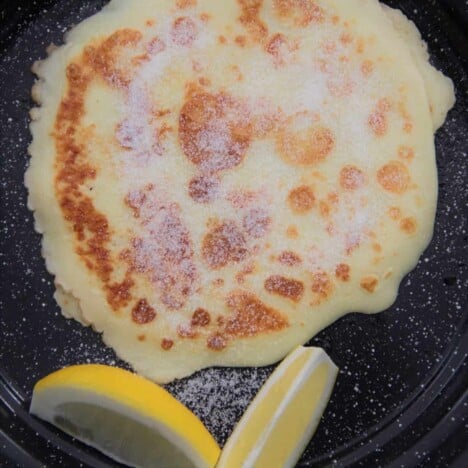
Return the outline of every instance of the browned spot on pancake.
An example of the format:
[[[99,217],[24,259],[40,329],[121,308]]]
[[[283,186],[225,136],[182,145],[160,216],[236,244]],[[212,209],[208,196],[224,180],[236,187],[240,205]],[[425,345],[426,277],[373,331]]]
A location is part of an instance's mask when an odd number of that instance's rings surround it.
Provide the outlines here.
[[[376,136],[380,137],[385,135],[387,131],[388,127],[388,122],[386,114],[382,111],[376,110],[369,116],[368,123],[372,131]]]
[[[206,23],[211,19],[211,15],[207,13],[201,13],[199,16],[200,20]]]
[[[145,23],[147,27],[151,27],[155,25],[155,20],[153,19],[148,19]]]
[[[215,287],[222,287],[224,284],[224,279],[220,278],[216,278],[218,279],[213,280],[213,282],[212,282]]]
[[[366,77],[368,77],[373,73],[375,66],[374,68],[374,63],[370,60],[364,60],[361,65],[361,70],[362,74]]]
[[[227,341],[225,337],[220,334],[214,334],[207,339],[207,347],[212,350],[215,351],[220,351],[226,347],[227,345]]]
[[[398,149],[398,155],[401,159],[409,161],[413,159],[414,159],[415,153],[413,148],[407,146],[401,145]]]
[[[123,87],[127,86],[130,78],[128,74],[130,67],[119,67],[118,60],[120,50],[125,47],[135,47],[137,43],[141,40],[142,36],[141,32],[127,28],[119,30],[114,33],[97,46],[86,46],[84,53],[84,58],[87,65],[91,67],[94,71],[100,75],[112,86],[119,87]]]
[[[360,236],[356,236],[351,234],[347,234],[345,237],[345,251],[348,256],[352,254],[360,245],[361,244],[361,240]]]
[[[374,251],[379,253],[383,250],[381,245],[379,243],[376,243],[372,244],[372,247]]]
[[[293,225],[289,225],[286,232],[287,237],[291,239],[295,239],[299,237],[299,233],[297,227]]]
[[[330,71],[330,62],[324,59],[316,59],[315,61],[319,68],[322,73],[329,73]]]
[[[244,260],[247,256],[246,242],[242,232],[233,221],[227,221],[213,228],[204,238],[202,244],[202,257],[211,269],[219,269],[231,262],[235,263]]]
[[[401,218],[402,214],[400,208],[396,207],[390,207],[388,211],[390,217],[394,220],[398,220]]]
[[[134,67],[138,67],[142,65],[143,63],[148,61],[150,60],[150,56],[149,53],[145,53],[132,57],[131,62],[131,63]]]
[[[287,40],[285,35],[280,33],[276,33],[269,39],[265,46],[265,49],[268,54],[272,55],[275,60],[275,62],[279,65],[284,63],[281,52],[284,47],[287,46]]]
[[[388,112],[390,111],[392,107],[392,103],[390,99],[386,98],[381,98],[383,99],[379,99],[379,100],[377,103],[376,109],[381,111],[384,112]]]
[[[96,170],[88,163],[86,147],[78,131],[81,119],[84,114],[84,103],[86,91],[93,77],[93,71],[84,63],[72,63],[67,68],[66,72],[68,85],[65,96],[59,106],[55,123],[54,132],[56,143],[56,163],[57,173],[55,181],[55,190],[61,210],[75,237],[77,253],[87,268],[94,272],[103,284],[109,304],[114,310],[126,305],[131,298],[130,291],[133,283],[128,273],[122,283],[112,283],[113,260],[109,247],[112,233],[106,217],[94,207],[92,199],[85,195],[80,187],[96,177]]]
[[[278,151],[287,162],[297,165],[311,165],[319,163],[325,160],[332,152],[335,146],[335,138],[333,132],[328,128],[318,125],[313,121],[313,117],[307,113],[299,113],[289,119],[286,124],[278,133],[276,143]]]
[[[190,326],[183,325],[179,325],[177,328],[177,333],[179,337],[187,339],[193,339],[197,337],[198,333]]]
[[[325,18],[325,14],[322,8],[318,6],[316,2],[312,0],[274,0],[274,6],[276,14],[282,19],[287,19],[292,21],[296,26],[305,27],[312,23],[322,23]]]
[[[245,47],[246,43],[247,43],[247,39],[246,37],[242,35],[239,35],[235,37],[235,40],[234,40],[237,45],[241,47]]]
[[[131,314],[132,320],[137,324],[142,325],[150,323],[155,320],[156,316],[156,312],[154,308],[150,306],[146,299],[140,299],[137,303],[133,308]]]
[[[403,131],[404,129],[405,133],[411,133],[413,129],[413,124],[411,122],[407,121],[408,122],[405,122],[403,126]]]
[[[413,126],[413,120],[411,115],[407,109],[405,100],[401,100],[403,101],[398,102],[398,110],[399,114],[403,120],[403,130],[408,134],[412,132]]]
[[[197,27],[193,20],[187,17],[178,17],[174,22],[172,26],[171,34],[171,38],[174,43],[178,45],[187,47],[191,46],[196,39],[198,34]]]
[[[331,293],[333,288],[333,284],[327,273],[322,271],[320,271],[313,274],[311,288],[313,292],[322,298],[325,299],[329,297]]]
[[[143,335],[138,335],[137,337],[138,341],[140,341],[141,342],[146,340],[146,335],[142,334]]]
[[[227,306],[233,313],[233,317],[229,318],[224,328],[224,333],[229,336],[242,337],[247,337],[256,336],[262,333],[274,332],[282,330],[288,326],[288,322],[286,318],[276,310],[267,306],[254,295],[246,292],[237,292],[230,295],[227,299]]]
[[[203,92],[191,95],[182,108],[179,119],[179,138],[184,153],[191,162],[199,166],[206,171],[213,172],[231,168],[240,164],[250,144],[251,138],[251,126],[246,112],[241,105],[225,93],[213,94]]]
[[[408,190],[410,183],[410,175],[405,165],[398,161],[391,161],[378,170],[377,175],[377,179],[380,185],[386,190],[395,194],[401,194]]]
[[[162,118],[171,114],[172,112],[170,109],[166,108],[161,108],[163,109],[159,109],[153,110],[152,114],[156,119]]]
[[[362,54],[364,51],[366,46],[366,42],[364,38],[360,37],[362,38],[358,38],[356,47],[356,51],[358,54]]]
[[[362,278],[360,284],[361,288],[365,290],[370,293],[373,293],[378,285],[378,277],[375,275],[370,275]]]
[[[353,165],[347,165],[342,168],[340,172],[340,184],[343,189],[348,190],[355,190],[360,188],[365,185],[366,179],[364,172],[360,169]]]
[[[212,201],[217,197],[219,190],[219,179],[214,176],[202,175],[192,179],[189,184],[189,194],[191,198],[195,201],[199,203],[208,203]]]
[[[211,80],[208,78],[204,77],[200,77],[198,80],[201,86],[205,86],[206,87],[211,86]]]
[[[271,219],[268,213],[265,209],[256,208],[251,210],[243,217],[243,226],[248,235],[254,238],[260,238],[264,237],[267,233],[270,227],[271,223]]]
[[[238,284],[243,284],[245,281],[246,276],[250,275],[251,274],[255,271],[255,264],[253,263],[249,263],[251,264],[246,265],[241,271],[237,273],[235,278]]]
[[[241,14],[239,18],[240,22],[249,33],[254,40],[258,42],[262,41],[268,33],[268,29],[265,23],[260,19],[260,11],[263,4],[263,0],[237,0],[241,10]]]
[[[318,180],[323,182],[327,181],[327,179],[326,177],[322,172],[318,170],[313,170],[315,171],[311,172],[311,176]]]
[[[127,305],[131,299],[131,290],[134,285],[134,282],[131,278],[127,272],[126,278],[122,282],[118,283],[108,284],[106,285],[107,293],[106,297],[109,304],[114,310],[116,310]]]
[[[173,128],[169,126],[165,123],[163,123],[160,128],[156,129],[156,132],[155,132],[157,139],[159,142],[163,140],[167,133],[171,133],[173,130]],[[155,152],[157,152],[157,148],[155,148]]]
[[[170,350],[173,346],[174,345],[174,341],[170,339],[164,338],[161,341],[161,348],[166,351]]]
[[[301,257],[295,253],[291,251],[283,251],[278,257],[278,261],[282,264],[288,266],[294,266],[298,265],[302,263]]]
[[[225,36],[221,35],[219,35],[218,38],[218,42],[221,44],[226,44],[227,42],[227,40]]]
[[[300,214],[306,213],[312,209],[315,203],[315,196],[311,188],[305,185],[297,187],[290,192],[288,196],[288,202],[291,209],[293,212]]]
[[[332,212],[336,211],[339,202],[339,198],[337,194],[334,192],[330,192],[327,196],[327,198],[323,200],[320,200],[319,205],[319,210],[322,217],[326,218],[330,216]]]
[[[176,4],[177,8],[181,9],[185,9],[195,7],[197,4],[197,0],[176,0]]]
[[[300,301],[302,297],[304,290],[304,286],[302,282],[294,279],[286,278],[282,276],[278,275],[273,275],[265,280],[264,285],[265,289],[269,292],[286,298],[296,302]]]
[[[156,55],[161,52],[165,50],[166,46],[165,42],[157,36],[156,36],[146,45],[146,49],[148,53],[152,55]]]
[[[391,104],[389,100],[385,98],[379,100],[375,109],[371,114],[368,119],[368,123],[372,131],[376,136],[380,137],[384,136],[387,132],[388,128],[388,121],[387,114],[391,108]]]
[[[371,129],[376,136],[380,137],[384,136],[387,132],[388,128],[388,122],[387,113],[392,109],[392,104],[390,100],[386,98],[381,98],[377,103],[375,110],[371,114],[368,119],[368,123]]]
[[[186,81],[184,86],[185,90],[186,102],[193,97],[198,94],[202,94],[206,92],[203,87],[199,85],[198,81]],[[197,61],[193,61],[192,64],[193,70],[199,73],[203,71],[204,67]]]
[[[240,70],[240,69],[238,66],[234,65],[235,66],[231,66],[230,68],[235,75],[236,79],[236,81],[243,81],[244,77]]]
[[[417,229],[417,223],[415,219],[411,217],[408,217],[401,220],[400,225],[401,230],[405,232],[406,234],[410,235],[415,233]]]
[[[284,65],[289,54],[298,48],[298,44],[290,44],[286,36],[280,33],[277,33],[271,36],[265,46],[265,51],[272,56],[275,66],[278,67]]]
[[[337,265],[337,266],[335,270],[335,276],[340,280],[345,282],[349,281],[350,277],[350,266],[342,263],[342,264]]]
[[[205,327],[209,325],[211,321],[211,317],[209,312],[205,309],[201,308],[197,308],[194,312],[191,319],[191,326],[194,327]]]
[[[346,31],[340,35],[340,42],[345,45],[348,45],[352,43],[354,39],[352,34],[350,32]]]

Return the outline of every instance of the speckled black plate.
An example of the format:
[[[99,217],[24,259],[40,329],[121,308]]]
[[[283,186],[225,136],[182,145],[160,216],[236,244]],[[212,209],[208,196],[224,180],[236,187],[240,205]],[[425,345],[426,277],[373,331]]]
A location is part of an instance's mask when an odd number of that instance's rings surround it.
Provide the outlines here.
[[[468,66],[468,8],[465,0],[429,1],[392,0],[386,3],[399,7],[416,22],[429,45],[434,63],[454,80],[457,90],[457,103],[436,138],[440,183],[440,194],[434,239],[417,267],[402,283],[398,300],[388,311],[372,316],[350,314],[318,335],[310,343],[323,347],[341,369],[333,396],[316,435],[301,459],[300,466],[453,466],[468,467],[468,393],[468,310],[466,306],[468,284],[467,229]],[[32,215],[26,208],[26,192],[22,183],[28,160],[28,110],[32,105],[29,95],[33,80],[30,65],[43,56],[50,42],[60,43],[64,31],[101,8],[106,0],[0,1],[0,213],[1,217],[0,254],[1,287],[0,301],[0,466],[116,466],[109,460],[29,415],[27,411],[33,385],[37,379],[60,367],[76,363],[99,362],[124,366],[93,332],[63,318],[52,298],[52,278],[46,271],[40,253],[40,237],[34,233]],[[224,442],[250,400],[271,371],[271,367],[252,369],[209,369],[167,387],[198,414],[220,443]]]

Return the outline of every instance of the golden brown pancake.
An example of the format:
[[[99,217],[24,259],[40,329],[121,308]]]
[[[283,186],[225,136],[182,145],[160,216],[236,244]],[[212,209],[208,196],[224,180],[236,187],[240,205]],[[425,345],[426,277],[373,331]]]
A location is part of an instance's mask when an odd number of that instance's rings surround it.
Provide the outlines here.
[[[35,211],[36,227],[43,235],[43,252],[49,271],[55,275],[56,298],[64,313],[103,334],[103,340],[137,371],[158,382],[167,382],[208,366],[246,366],[271,364],[349,311],[372,313],[386,309],[395,299],[401,278],[413,268],[432,235],[437,192],[433,131],[441,125],[454,100],[452,82],[431,67],[416,28],[405,17],[373,0],[321,1],[303,0],[153,1],[139,2],[113,0],[99,13],[70,30],[65,43],[33,68],[39,79],[32,92],[40,107],[33,109],[31,163],[26,175],[30,208]]]

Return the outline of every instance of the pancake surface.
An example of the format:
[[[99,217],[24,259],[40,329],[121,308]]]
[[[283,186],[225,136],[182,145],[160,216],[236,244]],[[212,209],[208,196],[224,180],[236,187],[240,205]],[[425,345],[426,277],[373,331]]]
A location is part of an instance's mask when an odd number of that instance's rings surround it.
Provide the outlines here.
[[[113,0],[99,13],[71,30],[64,45],[34,67],[39,79],[32,93],[41,107],[33,110],[31,163],[26,175],[30,208],[35,210],[36,228],[43,233],[43,253],[57,286],[56,298],[65,314],[103,333],[103,340],[137,371],[158,382],[166,382],[211,365],[265,365],[276,361],[348,311],[379,312],[394,302],[401,277],[413,268],[432,235],[437,193],[433,135],[453,103],[453,84],[429,65],[427,53],[415,27],[396,11],[383,8],[376,0],[320,1],[304,0],[144,1]]]

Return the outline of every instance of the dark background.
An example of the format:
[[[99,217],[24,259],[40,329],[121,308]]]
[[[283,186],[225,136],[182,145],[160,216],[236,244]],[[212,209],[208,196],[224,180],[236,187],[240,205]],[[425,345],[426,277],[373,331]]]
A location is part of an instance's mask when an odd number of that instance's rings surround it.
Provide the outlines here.
[[[465,0],[425,1],[394,0],[385,3],[401,8],[418,26],[428,44],[434,64],[454,80],[458,101],[436,138],[440,185],[439,201],[434,238],[417,267],[402,283],[398,300],[389,310],[377,315],[350,314],[319,334],[310,343],[325,348],[340,369],[337,385],[320,427],[301,460],[300,466],[392,466],[468,467],[468,427],[468,371],[467,366],[468,344],[467,166],[468,138],[468,8]],[[125,366],[101,341],[98,335],[76,323],[63,318],[53,300],[52,277],[46,272],[40,253],[40,236],[34,233],[31,213],[26,209],[26,192],[22,183],[30,137],[28,129],[28,111],[33,105],[29,96],[34,78],[29,70],[34,61],[45,56],[45,47],[51,43],[61,43],[64,31],[104,6],[106,0],[46,0],[42,1],[0,1],[0,276],[0,466],[115,466],[105,458],[44,423],[29,416],[27,411],[34,382],[54,370],[70,364],[96,362]],[[273,368],[268,367],[257,369],[208,369],[166,387],[198,414],[222,445],[245,408]]]

